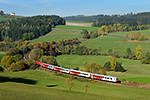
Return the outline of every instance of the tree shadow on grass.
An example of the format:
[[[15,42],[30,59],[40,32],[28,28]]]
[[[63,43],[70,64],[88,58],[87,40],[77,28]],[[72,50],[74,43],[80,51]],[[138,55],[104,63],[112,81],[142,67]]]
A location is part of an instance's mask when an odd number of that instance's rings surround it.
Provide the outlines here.
[[[57,85],[46,85],[46,87],[55,87],[59,85]]]
[[[29,79],[21,78],[13,78],[2,76],[0,76],[0,83],[5,82],[14,82],[18,83],[31,84],[36,84],[37,82],[37,81]]]

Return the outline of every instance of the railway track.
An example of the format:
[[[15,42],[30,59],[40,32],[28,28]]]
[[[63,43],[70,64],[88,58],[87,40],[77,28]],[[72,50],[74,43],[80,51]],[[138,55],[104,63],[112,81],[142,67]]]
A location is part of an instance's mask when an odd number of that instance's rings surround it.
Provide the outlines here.
[[[109,81],[95,80],[96,79],[86,78],[86,77],[76,76],[76,75],[73,75],[76,80],[77,77],[78,79],[82,80],[83,79],[89,81],[89,79],[91,79],[92,80],[92,82],[96,82],[97,83],[113,84],[113,85],[124,85],[120,83],[108,82]],[[63,75],[67,75],[70,76],[70,74],[67,74],[67,73],[62,73],[63,72],[55,71],[50,69],[52,69],[44,68],[44,67],[41,67],[41,66],[37,68],[39,70],[44,70],[44,71],[47,71],[53,73],[53,74],[56,74],[56,75],[63,74]],[[94,81],[93,81],[94,80]]]

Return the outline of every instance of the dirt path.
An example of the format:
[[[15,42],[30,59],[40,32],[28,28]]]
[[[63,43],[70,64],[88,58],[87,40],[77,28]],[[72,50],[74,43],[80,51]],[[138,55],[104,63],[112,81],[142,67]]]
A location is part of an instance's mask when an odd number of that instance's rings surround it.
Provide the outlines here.
[[[90,27],[92,25],[88,23],[78,23],[66,22],[66,25],[75,26],[83,26]]]

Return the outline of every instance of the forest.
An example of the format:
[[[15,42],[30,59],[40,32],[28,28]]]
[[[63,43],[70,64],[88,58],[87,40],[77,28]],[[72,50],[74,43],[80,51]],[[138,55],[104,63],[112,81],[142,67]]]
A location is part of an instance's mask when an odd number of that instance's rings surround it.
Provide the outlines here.
[[[120,23],[127,22],[141,22],[143,24],[150,24],[150,19],[149,21],[150,17],[150,12],[145,12],[134,14],[132,12],[127,14],[121,15],[116,15],[118,14],[112,15],[104,15],[100,14],[98,15],[86,16],[82,15],[72,16],[64,17],[65,20],[74,21],[80,21],[95,22],[116,22]]]
[[[37,37],[42,36],[46,34],[52,30],[50,29],[57,25],[65,25],[65,20],[62,18],[58,16],[54,15],[42,15],[44,16],[38,15],[40,16],[26,17],[25,17],[17,19],[13,19],[6,21],[4,21],[0,22],[0,41],[3,41],[7,36],[12,39],[10,40],[13,41],[18,41],[20,39],[26,40],[30,40],[35,38],[39,38]]]

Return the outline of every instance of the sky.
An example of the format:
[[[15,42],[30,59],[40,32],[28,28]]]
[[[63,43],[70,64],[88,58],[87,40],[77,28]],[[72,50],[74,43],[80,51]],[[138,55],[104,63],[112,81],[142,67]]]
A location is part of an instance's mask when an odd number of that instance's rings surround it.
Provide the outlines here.
[[[82,15],[86,15],[86,16],[102,14],[106,15],[119,14],[121,15],[126,14],[131,12],[133,13],[146,12],[150,12],[150,0],[0,0],[0,10],[3,10],[5,14],[10,14],[11,12],[15,12],[17,16],[18,15],[25,16],[45,15],[58,15],[62,17],[71,16]]]

